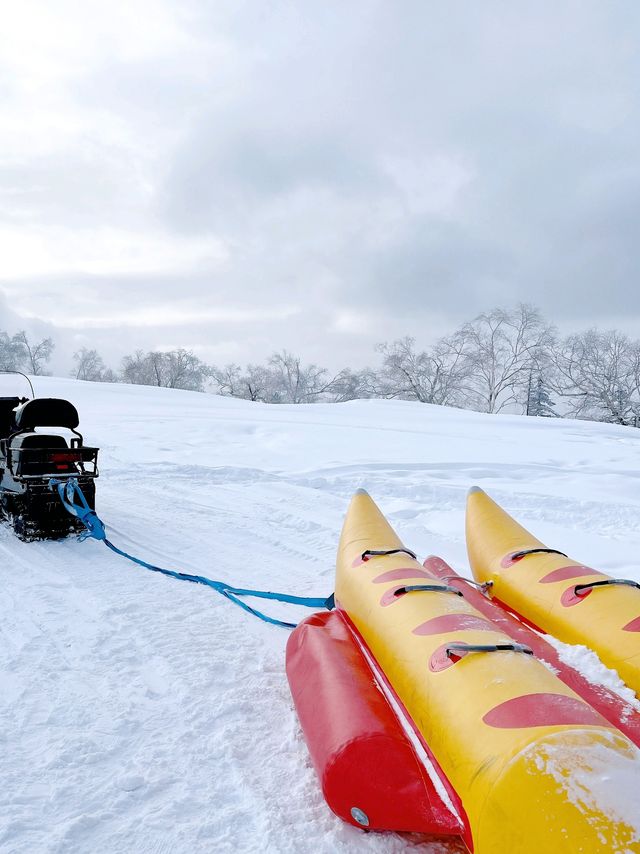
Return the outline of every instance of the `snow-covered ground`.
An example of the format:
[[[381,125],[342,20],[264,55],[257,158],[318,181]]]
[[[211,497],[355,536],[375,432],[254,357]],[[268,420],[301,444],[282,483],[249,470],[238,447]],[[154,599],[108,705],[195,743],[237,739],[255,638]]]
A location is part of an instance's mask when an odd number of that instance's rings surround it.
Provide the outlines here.
[[[197,852],[420,852],[454,854],[458,845],[392,834],[366,834],[343,824],[325,807],[295,716],[284,671],[285,630],[263,624],[205,587],[182,583],[135,567],[92,540],[24,544],[0,525],[0,852],[193,854]],[[337,405],[269,406],[196,393],[39,377],[36,394],[69,398],[78,406],[86,442],[101,447],[97,507],[115,544],[152,562],[247,586],[318,596],[332,592],[335,552],[343,516],[353,490],[366,487],[407,544],[422,557],[434,552],[465,572],[464,511],[467,488],[477,483],[543,541],[611,574],[640,580],[640,430],[572,421],[485,415],[404,402],[360,401]],[[284,606],[272,606],[271,613],[284,616]]]

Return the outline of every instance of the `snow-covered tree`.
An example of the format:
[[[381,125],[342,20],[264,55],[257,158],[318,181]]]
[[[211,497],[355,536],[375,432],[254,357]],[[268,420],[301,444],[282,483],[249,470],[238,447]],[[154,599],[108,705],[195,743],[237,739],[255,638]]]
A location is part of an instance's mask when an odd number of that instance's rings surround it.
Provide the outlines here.
[[[278,353],[274,353],[269,360],[269,365],[273,381],[273,402],[284,403],[304,403],[315,402],[330,390],[332,379],[328,379],[328,370],[313,364],[304,365],[300,357],[283,350]]]
[[[368,370],[357,372],[344,369],[331,378],[328,370],[313,364],[305,365],[300,358],[286,351],[271,355],[266,365],[248,364],[244,370],[233,362],[222,368],[211,368],[211,377],[218,393],[248,400],[270,403],[307,403],[323,401],[339,402],[372,395],[372,372]]]
[[[531,416],[554,417],[558,417],[558,413],[555,410],[555,403],[551,397],[552,391],[545,381],[542,371],[538,371],[536,375],[532,369],[529,375],[529,382],[527,390],[526,410],[526,414]]]
[[[184,349],[178,349],[164,353],[165,375],[165,385],[170,388],[175,388],[198,391],[202,391],[206,380],[210,374],[209,367],[191,352]]]
[[[14,337],[15,341],[21,344],[24,350],[24,366],[28,373],[35,375],[46,375],[45,366],[49,361],[55,347],[52,337],[48,337],[32,344],[24,330],[17,333]]]
[[[330,402],[344,402],[352,400],[369,398],[375,396],[376,380],[374,372],[368,368],[356,372],[348,368],[344,368],[328,384],[324,397]]]
[[[102,380],[105,369],[105,365],[97,350],[83,347],[74,353],[73,359],[76,365],[72,372],[72,376],[79,380],[99,382]]]
[[[261,365],[248,365],[243,373],[239,365],[232,363],[221,369],[215,367],[211,369],[211,376],[218,393],[247,400],[268,402],[273,394],[273,377],[268,367]]]
[[[203,391],[205,383],[211,372],[210,368],[190,351],[181,348],[176,350],[168,351],[150,351],[146,353],[140,350],[131,355],[125,356],[122,363],[122,378],[124,382],[143,385],[152,385],[164,387],[198,391]]]
[[[468,373],[465,383],[467,397],[472,407],[491,413],[499,412],[509,405],[521,403],[527,386],[530,372],[547,357],[554,343],[554,330],[543,318],[538,310],[533,306],[522,304],[513,310],[497,308],[480,315],[460,328],[454,337],[458,340],[458,346],[464,354]]]
[[[142,350],[136,350],[134,354],[128,355],[123,358],[122,363],[121,376],[124,383],[144,385],[155,385],[149,363]]]
[[[26,368],[27,357],[23,342],[20,339],[19,335],[10,336],[6,331],[0,331],[0,370],[7,371],[22,370]]]
[[[617,330],[602,332],[594,328],[568,336],[558,350],[555,361],[558,372],[558,389],[568,404],[570,414],[579,417],[622,424],[634,424],[640,408],[640,358],[637,344]]]
[[[415,339],[410,336],[388,343],[379,344],[376,349],[383,355],[382,368],[377,372],[376,381],[377,391],[381,396],[398,398],[442,405],[460,405],[464,383],[468,373],[466,355],[458,337],[443,338],[428,350],[418,351],[415,347]]]

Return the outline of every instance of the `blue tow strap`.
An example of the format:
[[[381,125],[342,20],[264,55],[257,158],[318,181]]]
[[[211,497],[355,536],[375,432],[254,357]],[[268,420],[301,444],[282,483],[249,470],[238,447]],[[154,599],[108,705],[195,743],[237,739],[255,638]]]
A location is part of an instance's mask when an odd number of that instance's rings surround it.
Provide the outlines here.
[[[237,597],[244,596],[273,600],[313,608],[325,608],[331,611],[335,606],[333,593],[327,598],[300,597],[287,594],[233,587],[225,582],[212,580],[203,576],[193,575],[156,566],[131,555],[115,546],[107,537],[104,524],[97,515],[89,506],[76,478],[63,481],[53,478],[49,482],[50,489],[57,491],[62,503],[69,513],[79,519],[87,529],[78,536],[80,541],[91,538],[101,541],[113,552],[149,570],[177,579],[205,585],[215,590],[248,612],[268,623],[288,628],[295,628],[297,624],[275,619],[250,606]]]

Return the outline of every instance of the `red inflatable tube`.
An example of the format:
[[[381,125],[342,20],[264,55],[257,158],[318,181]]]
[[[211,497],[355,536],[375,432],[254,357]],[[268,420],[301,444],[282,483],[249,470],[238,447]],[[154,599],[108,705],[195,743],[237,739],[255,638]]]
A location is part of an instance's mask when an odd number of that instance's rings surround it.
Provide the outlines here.
[[[337,611],[315,614],[300,624],[291,635],[287,644],[286,667],[290,687],[306,741],[328,805],[343,820],[355,826],[375,830],[409,831],[443,835],[457,835],[461,833],[460,821],[445,804],[407,736],[348,627]]]

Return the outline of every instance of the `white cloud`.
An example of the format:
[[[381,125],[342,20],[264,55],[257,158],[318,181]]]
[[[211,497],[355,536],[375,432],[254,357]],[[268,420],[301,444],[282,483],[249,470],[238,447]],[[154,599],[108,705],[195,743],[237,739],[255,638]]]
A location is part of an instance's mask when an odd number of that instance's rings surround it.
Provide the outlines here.
[[[597,2],[444,4],[431,0],[409,0],[401,5],[356,0],[352,3],[245,3],[234,0],[113,0],[22,0],[4,8],[0,36],[0,283],[14,316],[55,325],[73,348],[91,342],[116,358],[124,352],[170,340],[220,359],[259,360],[280,347],[299,349],[317,362],[370,361],[376,339],[404,334],[433,337],[492,304],[523,299],[538,302],[552,319],[596,322],[602,311],[632,320],[639,316],[637,223],[640,216],[640,114],[636,94],[640,10],[629,0],[608,6]]]
[[[294,306],[277,306],[267,309],[261,308],[251,309],[235,308],[231,306],[217,309],[209,306],[195,307],[190,311],[177,309],[172,304],[163,302],[161,297],[158,304],[136,308],[124,307],[119,310],[112,305],[107,308],[103,316],[69,315],[64,306],[54,307],[49,317],[51,323],[76,330],[109,329],[116,327],[136,329],[144,329],[148,327],[158,330],[168,327],[186,327],[208,323],[237,325],[278,320],[288,320],[300,314],[300,309]],[[168,349],[158,343],[159,349]],[[177,343],[174,347],[181,347],[185,345]]]
[[[210,237],[192,237],[148,232],[138,233],[110,228],[96,228],[72,231],[67,228],[52,224],[47,227],[26,229],[15,227],[0,227],[0,256],[5,290],[19,295],[23,287],[20,283],[11,285],[10,279],[21,280],[32,277],[83,274],[109,276],[147,274],[188,274],[204,270],[220,270],[229,259],[229,252],[223,241]]]

